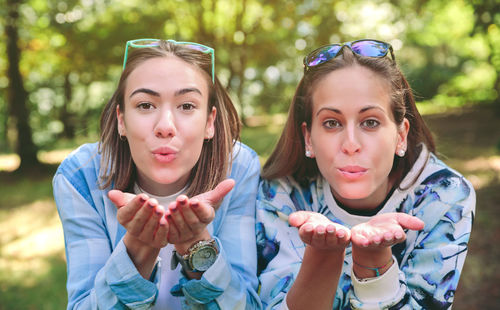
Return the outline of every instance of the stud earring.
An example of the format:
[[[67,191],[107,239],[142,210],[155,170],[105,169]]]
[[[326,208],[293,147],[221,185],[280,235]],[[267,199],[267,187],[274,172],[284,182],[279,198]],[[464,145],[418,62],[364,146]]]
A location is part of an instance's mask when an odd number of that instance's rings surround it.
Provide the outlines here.
[[[405,151],[404,149],[400,149],[397,151],[397,155],[400,157],[404,157],[405,155]]]
[[[308,150],[305,151],[305,156],[309,158],[311,157],[311,152]]]

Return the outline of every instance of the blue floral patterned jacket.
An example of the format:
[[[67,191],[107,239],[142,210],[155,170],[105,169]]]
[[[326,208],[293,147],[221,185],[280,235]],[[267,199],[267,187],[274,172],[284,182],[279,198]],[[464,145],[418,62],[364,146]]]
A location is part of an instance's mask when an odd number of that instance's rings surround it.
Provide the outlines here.
[[[422,231],[407,231],[407,239],[403,243],[393,246],[392,251],[397,263],[394,268],[397,275],[393,284],[385,290],[383,300],[369,301],[360,299],[360,290],[364,289],[353,284],[352,264],[351,247],[347,248],[333,309],[450,309],[466,255],[475,212],[475,192],[470,183],[461,175],[447,166],[424,148],[414,166],[404,179],[399,188],[393,192],[379,213],[394,212],[402,212],[416,216],[426,222]],[[294,211],[303,210],[321,213],[333,221],[350,228],[355,225],[368,221],[369,217],[350,214],[338,206],[333,197],[327,181],[320,176],[306,187],[301,187],[290,177],[270,181],[262,180],[260,184],[257,199],[257,216],[256,229],[258,253],[258,270],[260,285],[260,295],[265,309],[287,309],[285,298],[297,275],[303,258],[305,244],[300,240],[297,229],[288,225],[285,217]],[[387,286],[387,281],[381,281],[380,285]]]

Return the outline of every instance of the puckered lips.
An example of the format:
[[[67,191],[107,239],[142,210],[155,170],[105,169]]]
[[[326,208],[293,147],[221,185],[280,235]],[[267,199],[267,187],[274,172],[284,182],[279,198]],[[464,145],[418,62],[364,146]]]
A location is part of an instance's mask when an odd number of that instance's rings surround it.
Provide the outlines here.
[[[156,160],[161,163],[169,163],[173,161],[177,156],[178,151],[172,148],[168,147],[158,147],[152,151],[152,153],[155,159]]]
[[[360,166],[352,165],[342,167],[338,168],[337,169],[341,175],[345,178],[349,180],[356,180],[362,177],[367,173],[368,169]]]

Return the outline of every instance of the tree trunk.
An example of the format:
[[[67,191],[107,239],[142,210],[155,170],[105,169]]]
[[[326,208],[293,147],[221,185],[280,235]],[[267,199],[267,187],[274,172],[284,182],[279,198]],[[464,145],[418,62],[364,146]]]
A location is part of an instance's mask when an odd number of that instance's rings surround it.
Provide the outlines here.
[[[32,131],[29,122],[29,111],[27,107],[27,101],[28,95],[24,87],[19,65],[21,51],[18,45],[18,32],[19,8],[21,0],[7,0],[7,7],[8,13],[6,19],[5,31],[6,37],[6,44],[8,63],[8,70],[7,75],[9,82],[7,93],[7,98],[9,110],[9,116],[14,121],[17,132],[17,137],[16,152],[22,160],[18,170],[27,171],[40,164],[37,158],[37,148],[32,139]]]
[[[64,87],[64,103],[60,115],[60,121],[63,123],[64,129],[62,133],[62,137],[69,139],[73,139],[75,136],[75,126],[74,115],[70,112],[69,108],[72,98],[72,87],[70,79],[70,75],[68,72],[65,76]]]

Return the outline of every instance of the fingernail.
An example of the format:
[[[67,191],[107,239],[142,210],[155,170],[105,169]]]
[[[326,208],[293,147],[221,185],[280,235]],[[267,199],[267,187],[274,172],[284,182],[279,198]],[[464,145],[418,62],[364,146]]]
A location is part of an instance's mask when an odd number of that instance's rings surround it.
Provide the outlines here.
[[[330,233],[334,233],[335,232],[335,228],[332,226],[327,226],[327,232]]]
[[[339,230],[337,234],[337,235],[339,238],[343,238],[345,236],[345,232],[343,230]]]
[[[179,201],[180,204],[182,205],[186,204],[187,200],[185,197],[182,197]]]
[[[139,201],[142,205],[143,204],[147,201],[146,200],[142,195],[140,196],[139,197]]]
[[[154,208],[155,206],[154,202],[153,201],[149,201],[148,204],[149,208]]]
[[[176,208],[175,206],[170,209],[172,212],[177,212],[178,211],[177,206]]]
[[[199,207],[199,202],[197,201],[192,201],[191,204],[191,206],[195,208]]]

